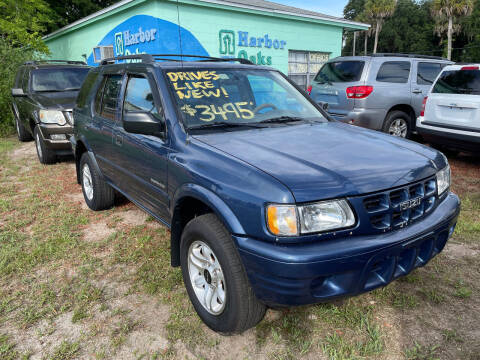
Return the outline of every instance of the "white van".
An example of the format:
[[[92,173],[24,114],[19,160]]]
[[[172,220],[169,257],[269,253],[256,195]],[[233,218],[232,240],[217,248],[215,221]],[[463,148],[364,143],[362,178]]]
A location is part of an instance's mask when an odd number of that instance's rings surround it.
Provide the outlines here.
[[[417,130],[427,142],[442,147],[475,152],[480,152],[480,64],[471,64],[467,65],[447,65],[438,76],[432,87],[423,101],[423,108],[417,120]]]

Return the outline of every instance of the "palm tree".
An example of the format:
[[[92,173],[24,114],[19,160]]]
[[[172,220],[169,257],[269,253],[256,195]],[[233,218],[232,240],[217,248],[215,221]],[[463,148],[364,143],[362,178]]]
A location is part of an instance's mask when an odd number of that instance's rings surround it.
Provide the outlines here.
[[[443,33],[445,29],[445,22],[448,21],[447,29],[448,47],[447,58],[451,61],[452,43],[452,35],[455,30],[453,22],[457,17],[470,15],[473,9],[473,0],[434,0],[433,3],[432,10],[435,17],[439,18],[438,20],[444,19],[444,22],[440,21],[436,21],[436,29],[437,33]]]
[[[374,48],[373,53],[376,53],[377,49],[379,34],[386,17],[389,17],[394,13],[396,5],[397,0],[367,0],[365,7],[365,12],[375,23],[375,37]]]

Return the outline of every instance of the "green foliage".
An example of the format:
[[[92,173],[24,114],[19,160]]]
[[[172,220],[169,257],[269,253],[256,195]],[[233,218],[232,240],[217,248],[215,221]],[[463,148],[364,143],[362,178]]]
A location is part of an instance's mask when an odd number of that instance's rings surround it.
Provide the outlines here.
[[[4,136],[10,134],[14,131],[14,126],[13,115],[11,109],[11,89],[13,85],[15,76],[19,66],[25,61],[34,58],[34,51],[26,48],[14,47],[6,40],[4,38],[0,37],[0,107],[0,136]]]

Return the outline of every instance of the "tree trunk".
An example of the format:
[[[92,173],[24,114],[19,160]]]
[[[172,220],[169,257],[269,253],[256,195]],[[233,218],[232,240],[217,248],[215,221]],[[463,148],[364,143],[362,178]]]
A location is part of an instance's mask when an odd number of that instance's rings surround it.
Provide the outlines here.
[[[368,32],[366,31],[363,33],[365,34],[364,43],[364,53],[365,57],[367,55],[368,39]]]
[[[448,51],[447,56],[448,60],[451,60],[452,46],[452,41],[453,23],[452,16],[450,16],[448,20]]]
[[[376,25],[375,35],[374,48],[373,53],[375,54],[377,51],[378,40],[380,28],[380,22],[378,21],[377,20]]]

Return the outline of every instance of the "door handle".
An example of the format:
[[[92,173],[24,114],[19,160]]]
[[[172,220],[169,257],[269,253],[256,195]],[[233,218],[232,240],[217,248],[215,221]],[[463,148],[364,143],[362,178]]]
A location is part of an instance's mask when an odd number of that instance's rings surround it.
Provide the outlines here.
[[[415,94],[421,94],[422,92],[422,90],[418,89],[414,89],[412,92]]]
[[[115,135],[115,141],[116,145],[121,146],[123,145],[123,139],[122,135],[117,135],[119,134]]]

